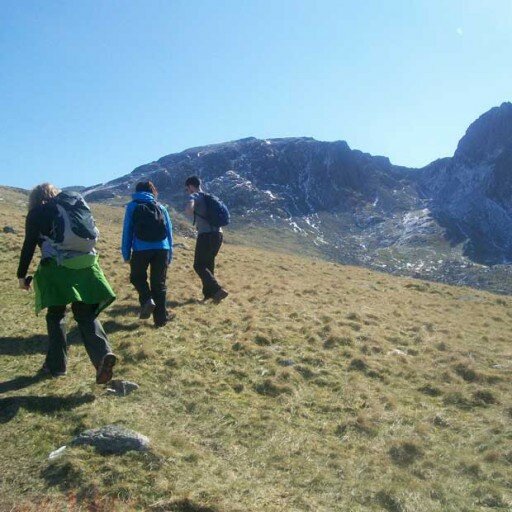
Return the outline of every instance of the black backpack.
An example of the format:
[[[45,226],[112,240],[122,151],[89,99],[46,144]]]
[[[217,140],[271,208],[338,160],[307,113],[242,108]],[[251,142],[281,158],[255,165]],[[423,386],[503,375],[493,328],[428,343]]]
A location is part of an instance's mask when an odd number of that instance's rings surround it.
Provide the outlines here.
[[[214,195],[202,192],[202,196],[204,197],[206,208],[206,215],[204,216],[194,212],[194,214],[204,219],[213,227],[222,227],[228,225],[230,221],[230,214],[228,209],[222,201]],[[194,219],[194,225],[195,223],[195,217]]]
[[[139,240],[149,242],[155,242],[164,240],[167,236],[167,232],[164,214],[159,204],[155,202],[141,202],[137,201],[137,205],[134,210],[132,218],[134,229],[134,234]]]

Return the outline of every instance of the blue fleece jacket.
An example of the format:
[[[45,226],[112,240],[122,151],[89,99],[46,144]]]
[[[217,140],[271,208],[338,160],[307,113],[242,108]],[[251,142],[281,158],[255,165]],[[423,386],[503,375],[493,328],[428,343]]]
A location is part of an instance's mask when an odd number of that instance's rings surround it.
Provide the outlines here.
[[[172,261],[172,247],[173,243],[172,228],[172,224],[167,210],[164,205],[159,204],[164,216],[166,226],[167,236],[164,240],[153,242],[143,241],[137,238],[134,233],[133,214],[138,202],[156,202],[153,194],[146,192],[137,192],[132,195],[132,201],[126,205],[123,229],[122,242],[122,256],[125,261],[129,261],[131,256],[131,251],[140,251],[156,249],[167,249],[169,252],[168,261]]]

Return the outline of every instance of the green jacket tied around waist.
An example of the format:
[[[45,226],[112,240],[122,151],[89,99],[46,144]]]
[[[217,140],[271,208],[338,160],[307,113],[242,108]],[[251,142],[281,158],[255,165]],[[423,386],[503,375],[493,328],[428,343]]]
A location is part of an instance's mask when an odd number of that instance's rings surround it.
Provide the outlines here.
[[[34,276],[35,306],[35,311],[37,315],[41,310],[50,306],[66,305],[75,302],[83,302],[87,304],[97,304],[96,314],[98,314],[115,300],[116,296],[101,269],[96,255],[85,254],[77,257],[65,260],[59,265],[54,258],[42,259]]]

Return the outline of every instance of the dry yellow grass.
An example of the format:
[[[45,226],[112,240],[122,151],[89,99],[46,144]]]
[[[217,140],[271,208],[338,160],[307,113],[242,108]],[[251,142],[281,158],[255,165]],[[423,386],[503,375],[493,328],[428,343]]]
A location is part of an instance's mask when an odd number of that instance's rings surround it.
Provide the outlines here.
[[[136,296],[128,282],[128,270],[118,252],[123,209],[93,205],[102,236],[100,247],[102,267],[118,294],[118,300],[100,317],[121,360],[115,376],[139,382],[141,390],[123,399],[106,395],[104,389],[93,384],[93,371],[75,334],[71,338],[69,374],[65,379],[30,381],[44,354],[44,318],[32,314],[32,298],[18,290],[15,273],[23,235],[24,206],[20,195],[0,188],[0,226],[13,225],[19,234],[0,234],[0,314],[3,321],[0,334],[1,392],[0,510],[138,510],[210,512],[231,511],[468,511],[511,508],[512,453],[511,352],[512,311],[510,299],[466,288],[457,288],[381,274],[362,269],[226,243],[219,257],[218,274],[231,295],[222,305],[198,304],[199,282],[192,269],[193,239],[179,239],[187,248],[178,248],[169,275],[169,301],[177,317],[166,329],[157,330],[136,318]],[[119,423],[149,436],[152,442],[152,453],[108,457],[77,447],[55,462],[47,461],[49,452],[65,444],[79,431],[111,423]],[[237,242],[236,233],[227,232],[227,241]]]

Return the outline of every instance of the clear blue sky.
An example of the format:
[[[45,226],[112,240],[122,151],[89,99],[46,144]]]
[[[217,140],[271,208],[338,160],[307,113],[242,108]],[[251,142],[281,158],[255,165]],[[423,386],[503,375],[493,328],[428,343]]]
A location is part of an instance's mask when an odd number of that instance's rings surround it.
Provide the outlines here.
[[[137,166],[185,148],[251,136],[262,137],[311,136],[321,140],[346,140],[351,147],[389,157],[394,164],[421,167],[436,158],[451,155],[469,124],[488,109],[512,98],[512,0],[29,0],[0,0],[0,184],[27,187],[46,180],[61,186],[76,184],[90,185],[124,175]]]

